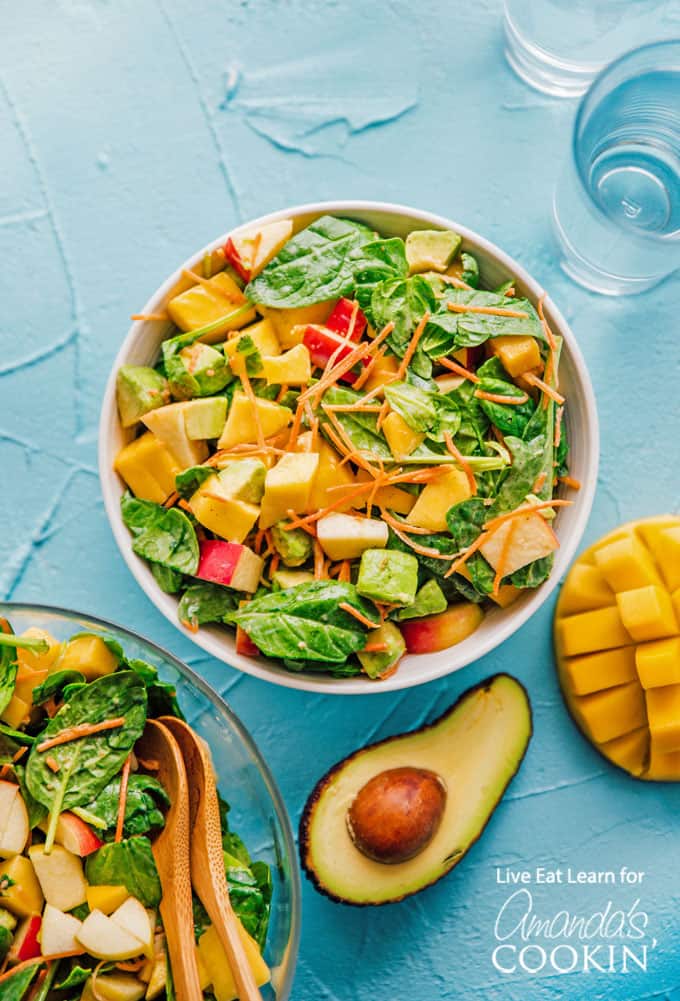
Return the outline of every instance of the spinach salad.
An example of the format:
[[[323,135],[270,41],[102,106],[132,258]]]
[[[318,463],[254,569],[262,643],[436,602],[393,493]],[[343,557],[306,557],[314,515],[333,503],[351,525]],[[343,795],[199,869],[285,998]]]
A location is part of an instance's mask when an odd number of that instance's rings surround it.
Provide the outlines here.
[[[138,659],[128,659],[116,640],[83,632],[62,643],[36,627],[17,637],[6,620],[0,622],[0,1001],[132,1001],[175,998],[159,908],[162,892],[152,850],[153,841],[163,828],[170,799],[157,774],[160,765],[134,752],[149,718],[181,715],[173,687],[161,681],[154,666]],[[269,972],[261,957],[268,930],[272,884],[268,864],[251,860],[243,841],[228,827],[228,805],[220,800],[224,864],[231,902],[240,924],[246,950],[259,983],[267,981]],[[237,995],[226,956],[200,900],[194,896],[194,930],[203,997],[221,1001],[232,1001]]]
[[[125,365],[116,374],[120,420],[130,439],[114,462],[128,489],[121,501],[134,552],[147,561],[160,589],[178,597],[178,618],[191,630],[212,622],[235,629],[237,653],[275,658],[288,669],[384,679],[396,669],[402,654],[439,651],[471,635],[491,607],[506,606],[550,576],[558,540],[551,525],[564,501],[557,490],[579,487],[568,475],[563,395],[559,391],[560,338],[552,332],[541,307],[521,295],[511,276],[498,288],[485,290],[478,262],[454,231],[419,230],[403,238],[384,237],[359,222],[325,215],[295,234],[291,220],[279,220],[237,235],[183,276],[162,313],[134,318],[171,325],[155,367]]]

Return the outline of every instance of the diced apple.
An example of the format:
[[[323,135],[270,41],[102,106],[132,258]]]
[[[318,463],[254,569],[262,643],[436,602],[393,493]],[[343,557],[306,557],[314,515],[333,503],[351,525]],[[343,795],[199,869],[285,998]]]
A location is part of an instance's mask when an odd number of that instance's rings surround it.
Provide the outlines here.
[[[182,468],[168,448],[152,432],[148,431],[119,450],[114,463],[114,468],[137,498],[163,503],[175,488],[175,478]]]
[[[28,858],[23,855],[16,855],[0,865],[0,885],[2,889],[2,906],[18,917],[27,917],[42,910],[44,900],[42,891],[33,866]]]
[[[90,955],[103,960],[119,961],[139,956],[143,950],[139,940],[100,911],[94,909],[84,920],[77,936],[79,942]]]
[[[87,901],[87,884],[83,874],[83,868],[80,858],[60,845],[54,845],[50,853],[46,853],[43,845],[32,845],[28,854],[46,901],[61,910],[69,911]]]
[[[324,369],[330,358],[335,355],[335,364],[341,363],[357,346],[351,339],[323,326],[315,325],[308,325],[302,337],[302,342],[308,349],[313,366]],[[358,377],[356,372],[351,369],[339,377],[344,381],[350,384],[354,383]],[[369,363],[364,359],[363,364]]]
[[[239,996],[228,960],[215,928],[211,925],[199,939],[198,950],[208,975],[216,1001],[234,1001]],[[261,955],[258,945],[237,919],[239,932],[248,962],[251,967],[257,985],[259,988],[270,981],[270,972]]]
[[[127,887],[119,885],[100,885],[94,886],[88,885],[87,890],[87,903],[90,910],[101,910],[105,915],[109,915],[114,911],[126,900],[129,895]]]
[[[400,627],[409,653],[429,653],[442,650],[461,642],[474,632],[483,621],[483,612],[478,604],[462,603],[450,607],[444,612],[432,616],[400,622]]]
[[[200,464],[208,457],[208,448],[205,441],[190,439],[187,433],[185,422],[186,401],[166,405],[148,413],[142,419],[146,427],[166,446],[183,469]]]
[[[252,227],[230,237],[224,247],[225,258],[246,283],[258,275],[270,260],[274,258],[290,238],[293,231],[293,222],[289,218],[266,224],[258,228]]]
[[[98,975],[96,981],[96,995],[93,988],[91,977],[86,983],[86,988],[81,996],[80,1001],[140,1001],[145,997],[146,985],[133,975],[112,972]]]
[[[448,394],[455,391],[464,383],[465,379],[461,376],[457,376],[452,372],[435,377],[435,382],[437,385],[439,391],[443,394]]]
[[[259,522],[261,528],[265,529],[286,517],[289,510],[299,513],[309,510],[311,492],[319,463],[319,455],[315,453],[286,453],[274,467],[267,472]]]
[[[311,361],[309,352],[304,344],[300,344],[277,356],[262,356],[262,374],[269,385],[277,385],[300,386],[308,383],[311,379]]]
[[[553,530],[540,513],[527,508],[527,514],[518,515],[500,525],[480,548],[481,553],[493,568],[497,569],[502,561],[502,573],[506,576],[526,565],[548,555],[558,548],[559,542]],[[508,533],[512,534],[508,541]]]
[[[398,460],[405,458],[421,445],[425,438],[424,434],[414,431],[397,412],[391,411],[386,417],[383,423],[382,428],[393,456]]]
[[[332,560],[338,560],[359,558],[366,549],[386,547],[389,533],[387,524],[379,520],[339,513],[332,513],[320,519],[317,523],[317,538],[326,555]]]
[[[140,942],[144,954],[151,959],[154,954],[154,928],[150,920],[148,912],[137,898],[130,896],[110,916],[111,920],[126,931]]]
[[[466,475],[462,470],[455,468],[449,470],[441,476],[425,486],[419,495],[415,504],[406,519],[410,525],[424,528],[432,532],[442,532],[447,530],[446,515],[450,507],[469,498],[471,494],[471,486]]]
[[[196,576],[200,579],[248,592],[253,592],[257,589],[263,568],[263,560],[248,547],[241,544],[210,540],[203,540],[200,544],[200,558]]]
[[[340,298],[334,307],[325,325],[329,329],[348,337],[355,342],[360,340],[367,326],[367,318],[355,302],[346,298]]]
[[[55,836],[56,843],[61,845],[68,851],[82,858],[92,853],[102,847],[103,843],[92,828],[80,818],[69,811],[61,813],[58,821]],[[47,820],[39,826],[46,831]]]
[[[0,858],[7,858],[17,855],[22,852],[26,844],[30,828],[28,815],[24,801],[17,785],[2,781],[0,785]]]
[[[14,964],[35,958],[41,954],[40,936],[42,921],[42,915],[33,913],[26,916],[19,926],[15,934],[13,942],[8,954],[9,963]]]
[[[40,934],[40,942],[43,955],[53,955],[66,952],[78,952],[82,949],[76,937],[81,927],[82,922],[73,916],[47,903],[44,909]]]
[[[245,393],[236,390],[233,397],[223,432],[218,442],[218,449],[229,449],[238,444],[256,443],[258,439],[258,428],[251,404]],[[288,426],[292,419],[292,411],[272,401],[257,397],[256,402],[257,419],[265,439],[274,436]]]
[[[194,285],[172,298],[167,305],[167,310],[174,323],[183,331],[198,331],[205,327],[209,329],[199,338],[205,343],[218,343],[228,331],[240,328],[255,319],[255,309],[249,302],[231,275],[226,272],[220,272],[207,281]]]
[[[93,634],[83,634],[72,639],[67,642],[57,665],[60,670],[73,670],[82,673],[89,682],[98,678],[115,672],[118,666],[118,660],[116,656],[109,648],[102,638]]]

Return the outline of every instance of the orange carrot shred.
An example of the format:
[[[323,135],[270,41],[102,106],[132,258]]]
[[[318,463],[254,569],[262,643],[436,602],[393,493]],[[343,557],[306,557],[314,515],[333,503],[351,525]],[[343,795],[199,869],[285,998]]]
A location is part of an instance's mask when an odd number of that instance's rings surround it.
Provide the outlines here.
[[[119,728],[125,724],[125,718],[121,716],[110,720],[106,720],[96,724],[84,723],[65,729],[54,737],[43,741],[35,747],[38,753],[42,753],[54,747],[69,743],[74,740],[95,735],[110,730]]]
[[[342,582],[349,582],[351,578],[351,568],[349,560],[343,560],[340,565],[338,576],[338,580]]]
[[[395,518],[385,509],[381,507],[381,518],[389,525],[403,531],[408,534],[425,535],[431,534],[430,529],[410,525]]]
[[[316,580],[323,579],[324,563],[324,553],[317,539],[314,539],[314,577]]]
[[[542,379],[537,376],[533,373],[529,372],[524,375],[525,381],[539,389],[544,394],[552,399],[559,405],[563,405],[566,399],[550,386]]]
[[[133,321],[169,321],[169,317],[167,314],[155,313],[146,314],[142,313],[135,314],[132,314],[130,318]]]
[[[565,476],[558,477],[558,482],[562,483],[569,488],[576,490],[580,490],[582,485],[579,480],[570,476]]]
[[[475,374],[470,371],[460,364],[448,358],[443,357],[438,359],[438,363],[471,382],[476,383],[480,383],[481,379]]]
[[[477,486],[474,474],[472,468],[463,455],[454,443],[450,432],[446,431],[444,434],[445,443],[448,451],[456,460],[461,469],[465,474],[471,491],[471,495],[474,496],[477,494]]]
[[[60,771],[60,766],[53,756],[49,756],[45,759],[45,763],[52,772],[56,774]]]
[[[365,653],[380,652],[384,652],[388,650],[388,644],[385,642],[372,642],[365,645],[365,646],[361,652]]]
[[[241,380],[244,391],[253,409],[253,419],[255,424],[258,445],[261,449],[265,447],[265,437],[258,410],[256,397],[246,369],[246,365],[244,365],[241,375]]]
[[[500,404],[513,405],[520,405],[527,402],[529,398],[528,394],[524,393],[520,396],[516,397],[506,395],[487,392],[483,390],[476,389],[473,394],[476,398]]]
[[[371,620],[347,602],[340,602],[338,607],[367,627],[372,629],[377,628],[377,623]]]
[[[569,506],[574,503],[568,500],[558,499],[552,499],[537,503],[527,504],[519,507],[511,511],[498,516],[485,523],[484,528],[488,530],[493,530],[506,522],[515,518],[530,515],[544,509],[554,507]]]
[[[115,835],[115,842],[121,842],[123,835],[129,778],[131,766],[131,755],[128,755],[123,766],[121,774],[117,820]]]
[[[407,369],[416,351],[419,342],[430,318],[430,311],[425,311],[415,330],[413,335],[399,366],[397,373],[397,379],[403,379]]]
[[[467,547],[460,557],[454,561],[444,574],[445,579],[452,576],[460,567],[464,565],[471,556],[494,534],[490,531],[486,531],[481,533],[473,543]]]
[[[526,312],[498,307],[494,307],[467,305],[449,302],[446,306],[450,312],[463,313],[468,312],[517,318],[520,319],[525,319],[529,316]]]

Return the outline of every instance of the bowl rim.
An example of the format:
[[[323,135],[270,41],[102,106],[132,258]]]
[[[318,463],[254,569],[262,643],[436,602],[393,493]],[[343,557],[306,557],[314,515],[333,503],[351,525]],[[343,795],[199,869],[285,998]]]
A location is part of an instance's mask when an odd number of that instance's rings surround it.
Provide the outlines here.
[[[287,855],[291,862],[288,873],[291,883],[291,924],[286,953],[289,958],[289,970],[281,990],[276,986],[276,1001],[285,1001],[290,997],[298,960],[301,931],[302,889],[299,859],[294,832],[285,802],[268,764],[248,730],[221,694],[210,686],[195,670],[159,644],[135,630],[99,616],[60,606],[29,602],[0,600],[0,610],[11,619],[12,609],[22,612],[52,615],[89,622],[106,630],[121,633],[151,648],[161,659],[166,660],[187,680],[199,690],[209,701],[223,712],[256,763],[269,795],[283,835]]]
[[[103,396],[99,428],[98,460],[100,484],[106,513],[117,545],[126,564],[142,590],[157,608],[181,633],[206,652],[233,668],[254,677],[289,688],[327,694],[354,695],[382,694],[420,685],[442,678],[476,661],[498,647],[530,619],[546,601],[558,584],[559,574],[553,571],[549,578],[516,606],[510,606],[487,637],[468,653],[456,657],[453,646],[429,656],[438,658],[425,677],[409,676],[399,671],[379,685],[364,677],[336,678],[291,672],[264,658],[245,657],[236,652],[233,639],[222,627],[204,626],[194,633],[178,621],[175,596],[164,594],[156,584],[145,562],[133,553],[128,533],[120,516],[120,490],[114,470],[110,431],[117,420],[115,397],[116,374],[128,355],[146,321],[139,320],[132,323],[114,359]],[[580,347],[566,320],[549,295],[521,264],[491,241],[469,228],[445,216],[403,204],[370,200],[345,199],[304,203],[277,210],[239,224],[190,255],[152,294],[142,310],[142,314],[151,313],[176,285],[184,269],[195,265],[209,251],[223,245],[228,237],[241,231],[282,219],[357,212],[390,214],[438,228],[452,228],[488,258],[505,268],[524,285],[535,301],[543,297],[544,308],[560,331],[582,392],[581,412],[588,453],[588,463],[574,507],[576,518],[569,535],[561,540],[560,552],[566,565],[572,560],[586,528],[595,494],[599,461],[599,422],[592,382]]]

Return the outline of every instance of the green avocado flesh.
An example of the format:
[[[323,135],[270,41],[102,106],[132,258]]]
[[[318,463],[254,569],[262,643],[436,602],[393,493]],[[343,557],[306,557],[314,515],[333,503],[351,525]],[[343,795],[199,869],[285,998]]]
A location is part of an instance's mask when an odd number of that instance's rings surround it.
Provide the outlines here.
[[[338,764],[321,779],[304,808],[300,828],[300,850],[304,870],[320,891],[338,901],[359,905],[374,905],[397,901],[434,883],[454,867],[480,835],[522,760],[532,733],[531,710],[527,695],[519,681],[500,673],[466,692],[452,708],[430,726],[365,747]],[[416,857],[398,864],[385,864],[371,860],[356,848],[347,829],[346,814],[358,793],[368,781],[385,770],[403,767],[431,770],[444,780],[448,792],[443,818],[433,838]]]

